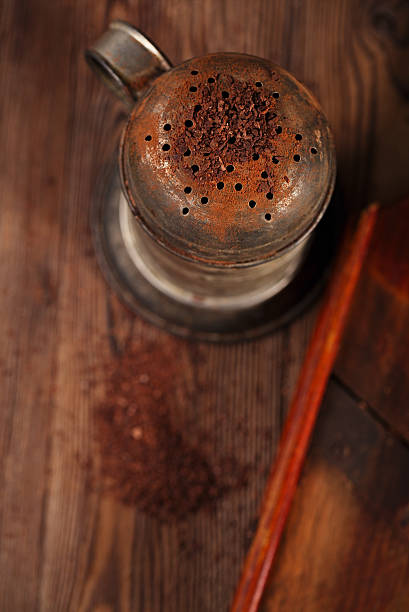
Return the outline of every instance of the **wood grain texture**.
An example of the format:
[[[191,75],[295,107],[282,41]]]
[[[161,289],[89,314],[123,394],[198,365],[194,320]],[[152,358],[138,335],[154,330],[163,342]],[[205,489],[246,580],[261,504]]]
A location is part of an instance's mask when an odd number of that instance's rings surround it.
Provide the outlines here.
[[[400,24],[407,18],[395,2],[310,1],[168,0],[17,2],[5,0],[1,5],[0,104],[2,143],[0,151],[0,308],[2,409],[0,415],[0,610],[7,612],[114,611],[214,612],[227,609],[254,526],[264,482],[314,319],[314,308],[284,330],[257,342],[230,346],[195,345],[168,336],[131,315],[107,289],[93,255],[88,222],[89,206],[101,167],[111,158],[125,117],[118,103],[111,99],[85,65],[83,51],[115,17],[127,19],[148,34],[175,63],[194,55],[221,50],[249,52],[280,62],[313,90],[327,113],[336,138],[340,183],[351,208],[368,200],[374,190],[393,200],[406,189],[408,125],[406,83],[402,76],[406,49]],[[98,449],[94,443],[94,409],[104,396],[106,365],[131,346],[153,346],[152,358],[166,346],[179,364],[177,393],[170,400],[179,419],[197,419],[198,426],[214,432],[211,440],[216,453],[230,452],[253,467],[248,487],[223,499],[213,514],[199,513],[174,526],[161,524],[102,495],[98,474]],[[388,535],[380,545],[388,552]]]
[[[409,200],[405,200],[392,208],[384,210],[379,218],[377,232],[371,248],[362,278],[355,297],[346,334],[348,341],[344,342],[335,372],[358,396],[363,397],[392,430],[409,442],[409,352]],[[368,360],[369,354],[377,357]]]
[[[286,610],[302,610],[308,612],[323,610],[350,612],[369,610],[376,612],[405,612],[409,604],[409,519],[409,485],[407,476],[409,468],[409,447],[384,430],[355,399],[333,382],[329,387],[320,415],[310,454],[290,517],[285,538],[272,572],[261,610],[271,612]]]

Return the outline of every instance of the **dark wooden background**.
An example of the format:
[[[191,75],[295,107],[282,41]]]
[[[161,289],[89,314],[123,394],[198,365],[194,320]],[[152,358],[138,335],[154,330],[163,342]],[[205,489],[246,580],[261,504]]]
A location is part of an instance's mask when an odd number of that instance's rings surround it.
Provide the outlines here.
[[[88,222],[89,207],[102,165],[111,159],[125,116],[119,104],[110,97],[84,64],[83,51],[115,18],[127,19],[148,34],[173,62],[218,50],[247,52],[272,59],[290,70],[316,94],[328,116],[336,138],[340,182],[348,208],[358,208],[376,197],[386,204],[356,298],[349,326],[330,385],[278,559],[262,607],[265,612],[379,611],[406,612],[409,606],[409,203],[391,205],[408,192],[409,92],[409,6],[407,1],[305,0],[144,0],[22,1],[4,0],[1,8],[0,53],[0,270],[1,403],[0,424],[0,608],[1,612],[132,612],[226,612],[255,525],[262,490],[316,314],[316,306],[289,326],[257,342],[223,346],[190,343],[167,335],[130,314],[107,287],[95,262]],[[98,476],[99,454],[94,440],[95,408],[104,397],[106,368],[128,349],[152,352],[151,373],[155,373],[155,356],[167,350],[177,362],[177,390],[161,389],[173,417],[209,430],[214,454],[230,453],[251,466],[249,485],[222,498],[213,512],[200,512],[174,524],[164,525],[102,493]]]

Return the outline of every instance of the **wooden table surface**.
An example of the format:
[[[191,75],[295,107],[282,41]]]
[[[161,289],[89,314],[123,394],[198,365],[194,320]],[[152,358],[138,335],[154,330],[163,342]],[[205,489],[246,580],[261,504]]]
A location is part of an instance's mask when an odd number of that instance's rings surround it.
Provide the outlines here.
[[[358,208],[376,197],[385,205],[355,301],[347,333],[328,391],[281,549],[262,606],[263,612],[409,611],[409,202],[393,205],[408,191],[409,93],[409,5],[403,1],[303,0],[211,0],[3,1],[1,11],[0,276],[1,383],[0,444],[0,608],[1,612],[131,612],[226,612],[255,526],[261,495],[316,313],[316,306],[276,333],[254,342],[227,346],[193,343],[175,338],[132,315],[109,290],[98,269],[91,242],[88,218],[90,204],[102,166],[111,159],[125,115],[87,68],[82,53],[114,17],[128,20],[149,35],[175,64],[189,57],[222,50],[245,52],[272,59],[291,71],[316,94],[327,114],[336,138],[339,182],[347,208]],[[95,440],[95,411],[106,393],[106,372],[128,352],[150,353],[150,375],[154,376],[158,355],[172,355],[177,373],[171,389],[160,375],[157,384],[170,415],[182,427],[187,420],[208,433],[208,445],[215,458],[229,454],[251,471],[248,484],[224,496],[211,512],[203,510],[176,522],[162,523],[104,493],[99,472],[100,452]]]

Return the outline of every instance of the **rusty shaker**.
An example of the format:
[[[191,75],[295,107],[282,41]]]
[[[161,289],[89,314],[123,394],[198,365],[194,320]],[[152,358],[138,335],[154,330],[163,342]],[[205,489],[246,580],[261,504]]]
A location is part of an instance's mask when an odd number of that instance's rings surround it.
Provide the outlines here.
[[[283,68],[265,59],[237,53],[218,53],[191,59],[175,67],[145,36],[127,23],[116,21],[86,53],[89,64],[131,111],[120,144],[119,165],[122,190],[118,206],[119,226],[124,246],[137,274],[163,297],[182,308],[189,308],[190,320],[211,316],[218,326],[227,317],[261,306],[284,290],[295,277],[307,255],[314,230],[326,210],[333,190],[335,177],[335,152],[329,125],[319,105],[307,89]]]

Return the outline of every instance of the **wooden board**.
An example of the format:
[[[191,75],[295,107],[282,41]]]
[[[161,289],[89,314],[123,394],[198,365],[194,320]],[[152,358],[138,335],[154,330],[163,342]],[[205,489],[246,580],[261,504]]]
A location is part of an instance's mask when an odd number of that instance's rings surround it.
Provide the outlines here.
[[[362,278],[357,291],[349,319],[349,323],[336,369],[337,374],[356,394],[365,399],[368,403],[393,431],[409,442],[409,240],[409,200],[405,200],[395,206],[384,210],[381,215]]]
[[[359,402],[335,383],[331,383],[320,414],[309,457],[299,488],[284,538],[261,609],[265,611],[298,610],[313,612],[320,610],[343,611],[370,610],[376,612],[405,612],[409,605],[409,482],[409,447],[385,430]]]
[[[409,344],[409,304],[408,295],[409,263],[407,240],[409,228],[409,201],[405,200],[395,206],[381,210],[369,252],[353,302],[336,367],[336,376],[330,384],[321,412],[307,463],[277,560],[264,599],[263,610],[300,609],[313,612],[317,610],[355,610],[406,611],[409,605],[409,447],[407,408],[409,404],[408,348]]]
[[[3,340],[0,353],[2,408],[0,415],[0,610],[7,612],[58,611],[226,611],[255,522],[267,468],[273,456],[284,417],[314,319],[314,308],[284,330],[257,342],[224,347],[187,343],[160,332],[131,315],[110,292],[99,273],[90,240],[89,206],[101,167],[111,158],[126,114],[98,83],[83,61],[83,51],[114,18],[125,18],[145,31],[175,63],[194,55],[223,50],[253,53],[281,63],[313,90],[327,113],[336,138],[340,184],[349,207],[357,207],[376,194],[391,202],[406,189],[409,129],[405,83],[405,11],[394,3],[355,3],[351,0],[290,2],[264,0],[150,1],[16,2],[5,0],[1,8],[0,107],[2,142],[0,153],[0,331]],[[95,411],[106,393],[106,373],[120,355],[136,348],[153,355],[172,354],[178,369],[175,387],[167,387],[164,378],[158,384],[173,418],[180,422],[196,420],[198,430],[207,429],[210,439],[209,455],[230,453],[251,469],[249,484],[222,499],[213,513],[202,511],[177,524],[165,525],[102,494],[99,476],[99,453],[94,441]],[[345,581],[366,561],[351,545],[345,565]],[[389,577],[385,562],[394,544],[385,531],[379,573],[383,581]],[[357,533],[367,516],[349,508],[346,500],[345,518],[353,520]],[[393,564],[402,581],[407,561],[400,551]],[[324,516],[334,506],[330,485],[322,499]],[[330,525],[323,540],[330,559],[333,552]],[[318,580],[326,581],[326,564],[316,568]],[[320,476],[313,475],[313,492],[319,489]],[[269,597],[271,610],[278,605]]]

